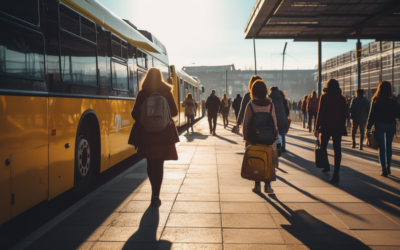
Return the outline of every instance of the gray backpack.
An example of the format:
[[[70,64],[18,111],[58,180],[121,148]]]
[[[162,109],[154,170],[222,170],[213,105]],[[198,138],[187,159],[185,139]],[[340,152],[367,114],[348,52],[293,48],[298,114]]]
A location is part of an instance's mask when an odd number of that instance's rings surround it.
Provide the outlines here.
[[[154,93],[148,97],[145,101],[141,107],[141,112],[140,121],[143,126],[147,132],[158,132],[164,130],[172,121],[169,106],[167,100],[163,96],[158,93]]]

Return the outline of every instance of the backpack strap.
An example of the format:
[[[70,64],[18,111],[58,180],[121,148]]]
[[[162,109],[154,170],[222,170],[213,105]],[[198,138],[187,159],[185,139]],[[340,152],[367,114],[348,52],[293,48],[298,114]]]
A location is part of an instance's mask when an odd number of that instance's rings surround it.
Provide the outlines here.
[[[252,112],[252,114],[254,114],[254,110],[253,109],[252,104],[253,103],[249,102],[249,105]]]

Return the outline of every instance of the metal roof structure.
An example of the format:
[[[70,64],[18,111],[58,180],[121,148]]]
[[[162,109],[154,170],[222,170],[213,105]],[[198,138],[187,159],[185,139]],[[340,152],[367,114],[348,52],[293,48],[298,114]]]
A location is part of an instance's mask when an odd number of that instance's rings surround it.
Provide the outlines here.
[[[294,41],[317,41],[320,39],[323,41],[345,41],[348,39],[373,39],[381,41],[387,41],[400,40],[400,0],[311,0],[307,1],[297,0],[258,0],[250,16],[245,29],[245,39],[294,39]]]

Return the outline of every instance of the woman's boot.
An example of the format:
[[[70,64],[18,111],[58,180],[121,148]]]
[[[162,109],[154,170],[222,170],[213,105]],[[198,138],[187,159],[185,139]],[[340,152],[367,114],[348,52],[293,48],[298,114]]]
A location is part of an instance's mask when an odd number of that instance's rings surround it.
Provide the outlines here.
[[[255,187],[251,190],[256,193],[261,193],[261,186],[260,182],[256,181],[255,183]]]

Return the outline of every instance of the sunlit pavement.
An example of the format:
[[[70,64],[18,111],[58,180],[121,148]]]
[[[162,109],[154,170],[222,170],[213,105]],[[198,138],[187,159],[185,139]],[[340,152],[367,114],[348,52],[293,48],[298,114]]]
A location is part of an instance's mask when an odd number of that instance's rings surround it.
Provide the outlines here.
[[[343,158],[339,185],[331,185],[328,181],[332,173],[325,174],[316,168],[313,160],[315,140],[312,135],[295,123],[287,136],[287,153],[280,158],[280,165],[277,171],[277,181],[272,184],[275,194],[252,194],[253,182],[240,178],[240,172],[244,149],[242,137],[230,133],[231,126],[225,130],[219,121],[216,137],[209,134],[207,119],[203,119],[195,127],[195,132],[181,136],[182,141],[178,147],[179,161],[167,161],[161,195],[162,205],[159,209],[150,207],[151,187],[147,178],[145,161],[140,162],[92,193],[18,244],[14,249],[199,249],[384,249],[400,249],[400,169],[393,169],[390,178],[381,177],[376,152],[371,150],[360,151],[350,148],[349,136],[343,143]],[[394,166],[400,166],[400,157],[395,156]],[[332,166],[333,158],[330,150],[330,161]]]

